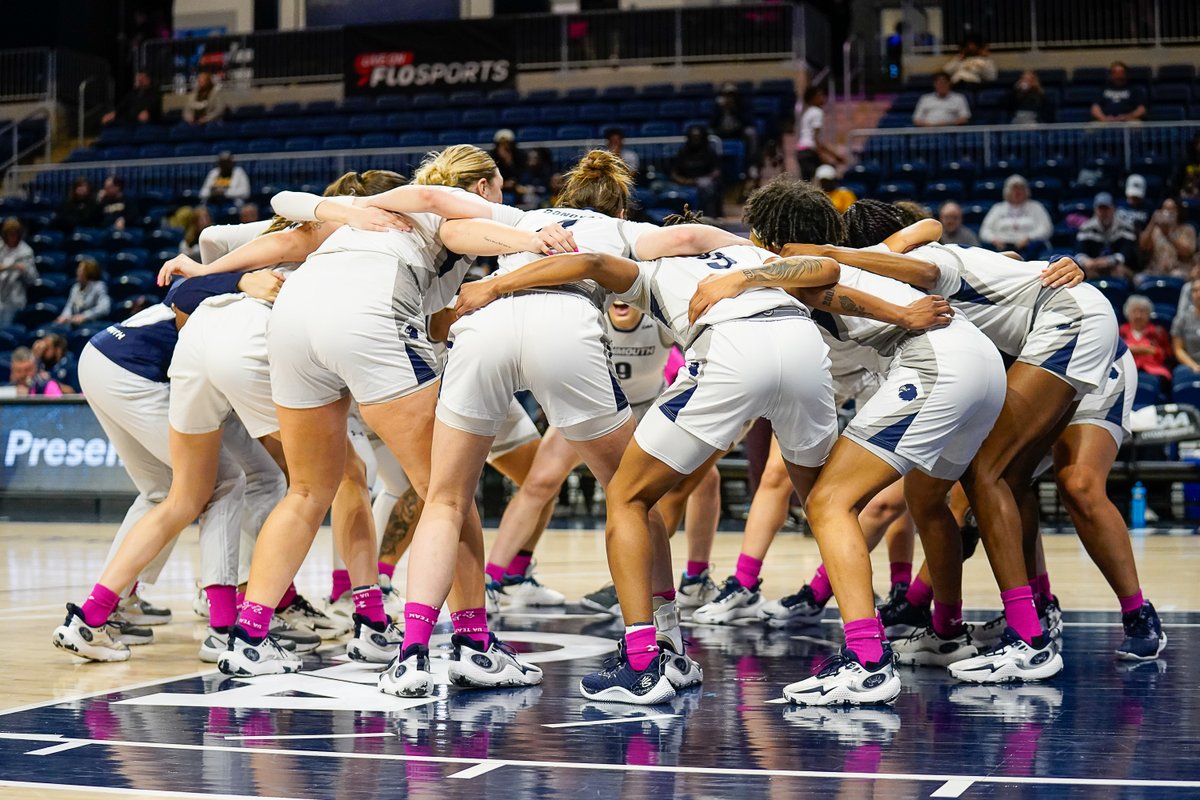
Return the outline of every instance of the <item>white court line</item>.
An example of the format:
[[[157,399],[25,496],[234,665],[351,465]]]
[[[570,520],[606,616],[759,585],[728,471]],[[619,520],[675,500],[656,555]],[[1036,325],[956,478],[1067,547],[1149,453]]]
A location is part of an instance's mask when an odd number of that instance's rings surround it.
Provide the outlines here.
[[[398,734],[390,732],[376,732],[374,733],[330,734],[296,735],[263,735],[241,736],[223,736],[226,741],[257,741],[314,740],[343,739],[379,738],[392,738]]]
[[[505,765],[504,761],[484,761],[474,766],[451,774],[446,777],[457,779],[472,779],[497,769]]]
[[[16,713],[59,705],[111,694],[121,693],[163,684],[169,682],[205,676],[214,673],[218,670],[215,667],[176,676],[162,677],[133,684],[120,686],[84,694],[64,697],[0,710],[0,717]]]
[[[750,777],[777,777],[869,780],[946,783],[953,781],[970,781],[974,783],[1035,785],[1133,787],[1189,789],[1200,789],[1200,781],[1022,776],[855,772],[675,766],[495,759],[331,751],[297,750],[278,748],[244,747],[91,739],[68,739],[91,744],[113,747],[273,755],[317,758],[445,764],[475,765],[490,763],[521,768],[579,770]],[[0,739],[46,741],[46,735],[0,732]]]
[[[958,798],[969,788],[973,785],[974,781],[967,779],[960,779],[948,781],[934,791],[930,796],[934,798]]]
[[[190,792],[128,788],[99,787],[76,784],[63,784],[5,780],[0,780],[0,787],[45,790],[51,789],[59,791],[84,792],[91,794],[106,794],[158,798],[195,798],[199,800],[309,800],[305,798],[233,794],[217,794],[206,792]]]
[[[543,724],[542,727],[555,729],[566,728],[616,724],[633,722],[650,721],[674,718],[678,716],[677,714],[667,714],[637,715],[617,718],[552,724]]]
[[[90,743],[87,742],[73,741],[67,740],[51,746],[32,751],[26,752],[25,755],[34,756],[45,756],[86,746]]]

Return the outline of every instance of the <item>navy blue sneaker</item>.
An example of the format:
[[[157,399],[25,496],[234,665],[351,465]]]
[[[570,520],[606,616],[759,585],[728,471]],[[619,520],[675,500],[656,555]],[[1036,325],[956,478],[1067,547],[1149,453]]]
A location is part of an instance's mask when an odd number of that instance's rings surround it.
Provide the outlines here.
[[[894,601],[890,601],[879,609],[879,615],[888,639],[895,640],[906,637],[918,630],[932,625],[931,613],[930,608],[916,606],[908,602],[905,597],[901,595]]]
[[[652,705],[666,702],[674,698],[676,693],[665,673],[662,655],[655,659],[642,671],[635,670],[628,661],[623,638],[619,643],[616,655],[606,660],[601,670],[584,676],[580,682],[580,693],[589,700],[647,705]]]
[[[1161,627],[1160,620],[1151,602],[1147,601],[1138,609],[1122,615],[1125,638],[1116,651],[1118,659],[1135,661],[1149,661],[1157,658],[1166,647],[1167,638]]]

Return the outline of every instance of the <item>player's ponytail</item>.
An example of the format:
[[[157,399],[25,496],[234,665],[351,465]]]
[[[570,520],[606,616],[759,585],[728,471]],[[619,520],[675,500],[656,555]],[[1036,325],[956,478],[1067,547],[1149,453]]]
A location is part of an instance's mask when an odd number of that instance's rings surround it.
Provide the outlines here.
[[[497,173],[498,168],[492,157],[485,151],[471,145],[455,145],[438,152],[432,152],[427,155],[413,176],[412,183],[424,185],[439,185],[471,190],[480,180],[491,181]]]
[[[403,175],[387,170],[373,170],[360,173],[351,171],[344,174],[328,185],[323,192],[324,197],[349,196],[359,197],[378,194],[405,184],[406,180]],[[264,233],[271,233],[292,227],[298,224],[275,214],[271,224]]]
[[[621,216],[631,208],[634,179],[630,168],[619,156],[607,150],[593,150],[583,156],[575,166],[566,174],[563,188],[555,201],[556,205],[571,208],[589,208],[613,217]]]
[[[748,199],[745,207],[744,218],[753,235],[764,248],[778,252],[787,244],[796,243],[841,245],[845,238],[845,227],[842,217],[824,192],[810,184],[781,175],[754,192]]]
[[[893,234],[905,227],[905,223],[900,211],[890,203],[871,199],[863,199],[855,202],[847,209],[843,216],[846,224],[847,236],[846,244],[851,247],[860,248],[879,244]]]

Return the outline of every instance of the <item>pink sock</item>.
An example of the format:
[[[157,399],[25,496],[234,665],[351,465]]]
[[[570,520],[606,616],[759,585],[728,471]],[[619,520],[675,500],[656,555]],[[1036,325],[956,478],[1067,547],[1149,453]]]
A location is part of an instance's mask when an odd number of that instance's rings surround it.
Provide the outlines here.
[[[1118,597],[1122,614],[1126,614],[1139,609],[1144,605],[1144,601],[1143,592],[1139,589],[1135,594],[1125,597]]]
[[[1037,611],[1033,601],[1032,591],[1028,585],[1023,585],[1000,593],[1004,607],[1004,611],[1007,623],[1022,639],[1028,643],[1043,633],[1038,617]]]
[[[242,607],[237,618],[236,624],[247,634],[258,641],[268,636],[271,622],[274,611],[270,606],[257,604],[252,602],[246,602]]]
[[[921,608],[929,606],[933,599],[933,591],[931,586],[925,582],[918,576],[913,580],[908,589],[905,596],[906,601],[912,606]]]
[[[385,625],[388,621],[384,610],[382,593],[378,584],[369,586],[355,587],[353,591],[353,600],[355,613],[378,625]]]
[[[662,599],[668,602],[673,602],[676,598],[676,589],[673,587],[663,591],[654,593],[653,597]]]
[[[899,584],[909,584],[911,581],[912,566],[911,562],[890,562],[890,582],[893,587]]]
[[[208,602],[210,625],[215,628],[227,628],[233,625],[237,621],[236,587],[227,585],[211,585],[204,587]]]
[[[411,644],[419,644],[428,645],[435,625],[439,616],[439,609],[416,602],[406,602],[405,607],[405,630],[402,651],[407,649]]]
[[[330,596],[330,601],[337,601],[342,595],[351,590],[352,586],[348,571],[345,569],[337,569],[332,572],[332,584]]]
[[[245,604],[245,591],[237,591],[235,597],[236,609],[239,613]]]
[[[699,577],[708,567],[708,562],[700,561],[694,561],[688,560],[686,567],[686,574],[690,577]]]
[[[740,553],[737,560],[734,576],[743,587],[754,590],[758,583],[758,578],[762,565],[762,561],[744,553]]]
[[[526,573],[531,563],[533,555],[531,551],[525,550],[521,550],[511,561],[505,569],[505,573],[510,576],[524,576]]]
[[[626,650],[630,665],[637,671],[642,671],[658,656],[659,650],[656,639],[656,628],[652,625],[645,624],[626,627],[625,639]]]
[[[819,604],[827,603],[829,599],[833,596],[832,586],[824,566],[822,563],[818,568],[812,579],[810,580],[809,585],[813,592],[814,600]]]
[[[86,624],[91,627],[99,627],[105,623],[119,604],[120,598],[116,593],[101,584],[97,583],[81,607],[81,613]]]
[[[502,582],[505,575],[505,568],[506,567],[489,562],[485,568],[485,572],[491,581],[498,583]]]
[[[1036,602],[1043,606],[1051,600],[1052,596],[1049,578],[1047,573],[1041,573],[1029,582]]]
[[[296,597],[298,593],[294,583],[290,583],[284,593],[275,609],[277,611],[282,611],[288,607]]]
[[[455,633],[469,638],[479,645],[486,646],[489,639],[489,630],[486,612],[484,608],[475,608],[451,612],[450,617]]]
[[[883,653],[882,647],[883,637],[877,617],[872,617],[845,623],[845,632],[846,648],[855,654],[863,664],[880,661]]]
[[[935,633],[944,639],[954,638],[962,633],[964,628],[962,613],[962,601],[952,604],[946,604],[940,603],[935,599],[933,603],[932,626]]]
[[[380,561],[377,564],[377,570],[380,575],[386,575],[389,579],[393,578],[396,566],[396,565]]]

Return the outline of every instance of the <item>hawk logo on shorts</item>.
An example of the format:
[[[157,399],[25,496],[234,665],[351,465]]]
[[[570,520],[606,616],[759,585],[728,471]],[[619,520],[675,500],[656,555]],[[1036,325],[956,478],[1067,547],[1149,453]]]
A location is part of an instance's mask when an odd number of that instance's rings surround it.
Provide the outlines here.
[[[687,364],[687,369],[689,373],[692,377],[697,377],[699,370],[699,362],[692,361]]]
[[[1115,367],[1110,369],[1109,379],[1116,380],[1119,376],[1118,370]]]
[[[911,401],[917,399],[917,387],[913,384],[909,383],[900,387],[898,394],[900,399],[904,401]]]

